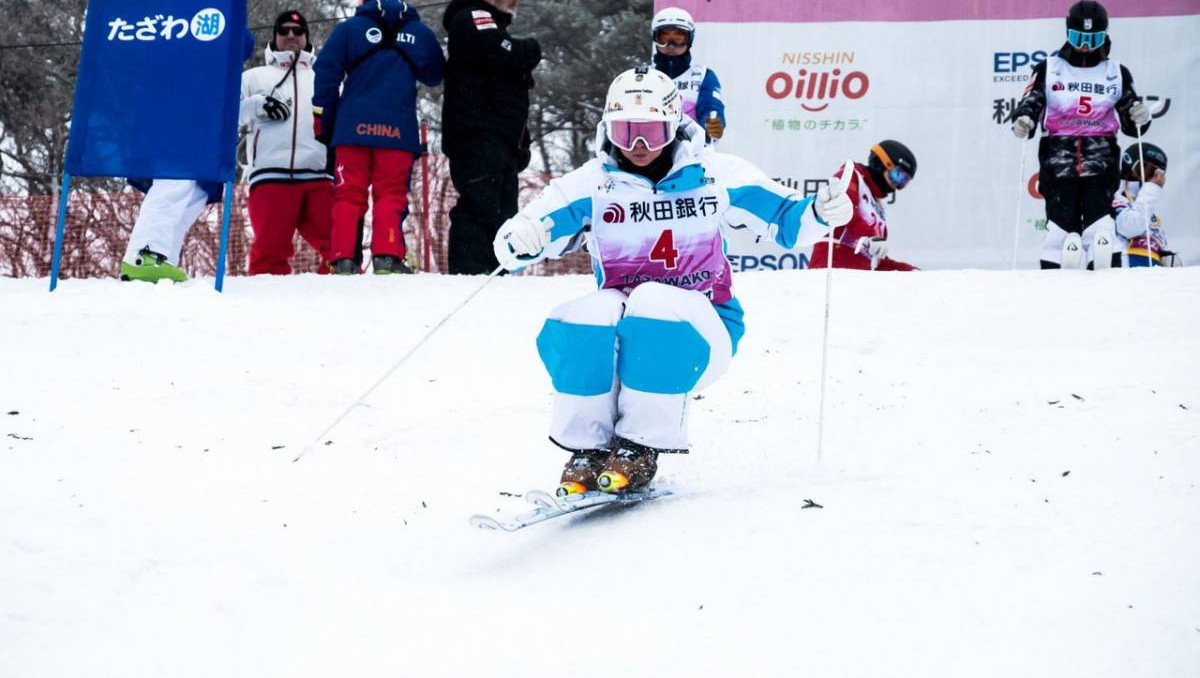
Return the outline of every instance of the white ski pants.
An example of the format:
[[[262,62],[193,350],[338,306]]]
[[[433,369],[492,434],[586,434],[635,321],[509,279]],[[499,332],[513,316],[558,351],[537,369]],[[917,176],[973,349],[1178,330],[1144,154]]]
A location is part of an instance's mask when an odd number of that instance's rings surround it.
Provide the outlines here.
[[[207,204],[207,195],[194,180],[155,179],[146,193],[130,236],[124,259],[129,263],[135,263],[139,252],[145,247],[162,255],[173,265],[178,265],[184,239],[191,226],[197,221]]]

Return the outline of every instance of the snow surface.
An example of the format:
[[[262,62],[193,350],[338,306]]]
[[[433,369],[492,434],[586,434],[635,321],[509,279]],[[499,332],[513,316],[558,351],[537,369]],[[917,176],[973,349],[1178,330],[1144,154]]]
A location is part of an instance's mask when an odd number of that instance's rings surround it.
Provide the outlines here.
[[[816,455],[824,273],[815,271],[744,274],[737,279],[749,329],[730,374],[693,403],[691,456],[663,458],[659,481],[678,495],[629,508],[605,508],[508,534],[469,529],[470,514],[524,512],[523,490],[553,487],[565,454],[546,441],[551,390],[532,341],[550,307],[593,288],[588,277],[495,279],[336,429],[297,463],[292,458],[485,278],[436,276],[230,279],[222,296],[204,279],[177,286],[68,279],[51,295],[44,280],[0,279],[4,329],[0,354],[0,677],[150,677],[507,676],[1200,676],[1200,269],[1098,271],[839,273],[834,276],[828,416],[823,456]]]

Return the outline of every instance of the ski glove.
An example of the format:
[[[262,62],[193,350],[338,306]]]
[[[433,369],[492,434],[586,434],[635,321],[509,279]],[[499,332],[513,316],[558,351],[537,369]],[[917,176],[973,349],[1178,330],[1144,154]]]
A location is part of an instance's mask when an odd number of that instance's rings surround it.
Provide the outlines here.
[[[538,259],[550,241],[550,228],[553,223],[548,217],[539,222],[519,215],[506,221],[499,230],[493,244],[497,261],[509,271],[516,271]]]
[[[1035,126],[1034,122],[1029,116],[1019,116],[1014,122],[1012,128],[1013,134],[1019,139],[1024,140],[1029,139]]]
[[[1140,101],[1136,101],[1128,108],[1128,114],[1131,121],[1140,128],[1151,120],[1151,114],[1144,104]]]
[[[882,238],[872,238],[864,236],[859,239],[856,244],[854,250],[856,254],[866,253],[871,259],[872,270],[878,265],[879,261],[886,257],[887,251],[887,241]]]
[[[313,107],[313,128],[314,138],[319,142],[329,147],[333,135],[332,122],[327,125],[323,122],[322,108]]]
[[[266,96],[261,108],[262,112],[259,116],[264,115],[274,121],[283,121],[288,119],[291,115],[291,111],[290,107],[287,103],[272,96]]]
[[[842,176],[836,184],[827,184],[821,187],[812,206],[816,215],[824,223],[832,228],[840,227],[850,222],[853,216],[854,207],[847,193],[850,182],[855,173],[853,162],[848,160],[844,166]]]
[[[257,94],[251,97],[254,104],[254,111],[256,116],[261,119],[268,119],[274,121],[280,121],[287,120],[291,115],[290,106],[286,103],[269,95]]]
[[[709,116],[705,121],[704,126],[709,138],[715,140],[722,139],[724,126],[717,115],[716,111],[712,111]]]

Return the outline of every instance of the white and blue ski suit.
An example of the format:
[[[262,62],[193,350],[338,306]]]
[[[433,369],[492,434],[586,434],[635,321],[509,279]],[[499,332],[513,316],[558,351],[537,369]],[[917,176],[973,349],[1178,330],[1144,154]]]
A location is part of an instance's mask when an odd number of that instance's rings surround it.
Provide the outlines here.
[[[788,248],[807,247],[827,231],[811,206],[812,198],[802,198],[739,157],[717,153],[704,145],[704,130],[686,118],[678,140],[664,152],[674,152],[672,169],[655,185],[645,177],[620,170],[604,143],[603,126],[597,135],[598,157],[553,182],[514,218],[548,224],[550,243],[535,260],[560,257],[582,248],[590,253],[599,291],[554,308],[537,339],[538,350],[556,390],[551,439],[568,450],[606,449],[615,435],[664,452],[686,452],[688,394],[712,383],[725,372],[744,332],[743,309],[733,293],[730,266],[725,256],[724,230],[747,228]]]

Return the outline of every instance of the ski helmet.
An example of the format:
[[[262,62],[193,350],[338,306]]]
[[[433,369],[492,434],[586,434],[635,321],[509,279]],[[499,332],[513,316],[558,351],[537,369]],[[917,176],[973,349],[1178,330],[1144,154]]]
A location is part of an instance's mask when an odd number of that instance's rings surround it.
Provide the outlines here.
[[[1147,142],[1141,142],[1141,153],[1139,157],[1138,143],[1131,144],[1123,153],[1121,159],[1121,177],[1127,180],[1141,182],[1142,178],[1135,175],[1134,170],[1140,160],[1144,160],[1146,164],[1159,168],[1165,172],[1167,168],[1167,156],[1161,148]]]
[[[867,165],[877,176],[886,177],[891,185],[898,189],[904,188],[915,176],[917,169],[917,164],[914,154],[902,143],[892,140],[884,140],[870,148]]]
[[[651,36],[654,43],[658,44],[658,33],[665,29],[679,29],[687,34],[687,45],[690,49],[693,43],[695,32],[695,23],[689,12],[680,8],[669,7],[661,10],[653,17],[651,25]]]
[[[1106,42],[1106,33],[1108,26],[1108,18],[1107,11],[1100,3],[1089,0],[1083,0],[1072,5],[1068,12],[1066,20],[1068,42],[1077,49],[1085,47],[1091,50],[1099,49]]]
[[[681,120],[682,112],[677,86],[668,76],[654,68],[644,65],[623,72],[615,78],[608,91],[602,120],[609,141],[619,148],[631,151],[639,137],[651,151],[663,148],[674,140]]]

